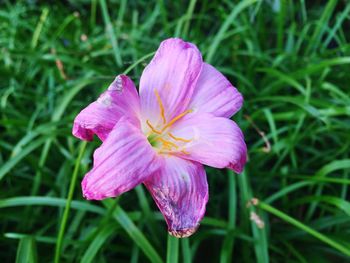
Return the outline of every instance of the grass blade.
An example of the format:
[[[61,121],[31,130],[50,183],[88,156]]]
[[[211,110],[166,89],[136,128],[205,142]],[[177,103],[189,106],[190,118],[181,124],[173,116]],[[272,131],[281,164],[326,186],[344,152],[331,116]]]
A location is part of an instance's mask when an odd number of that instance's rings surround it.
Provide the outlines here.
[[[26,236],[21,238],[18,246],[16,259],[16,263],[33,263],[37,262],[37,253],[35,240],[31,237],[30,236]]]
[[[114,234],[116,229],[115,227],[110,225],[107,225],[101,229],[90,244],[88,248],[85,252],[81,260],[81,262],[87,263],[94,262],[95,257],[100,249],[109,238]]]
[[[61,207],[65,207],[67,200],[62,198],[37,196],[23,196],[21,197],[16,197],[4,199],[0,199],[0,208],[14,207],[21,206],[48,206]],[[85,211],[100,214],[105,214],[105,209],[95,205],[86,202],[73,200],[71,203],[71,208],[76,209],[81,211]]]
[[[191,263],[192,261],[191,251],[189,242],[189,238],[182,238],[181,241],[181,245],[183,257],[183,262],[186,263]]]
[[[113,216],[127,233],[128,233],[130,237],[140,248],[145,254],[151,262],[158,263],[164,262],[162,260],[156,251],[150,243],[125,212],[119,205],[115,210],[113,214]],[[103,202],[106,207],[109,207],[113,205],[112,200],[104,200]]]
[[[273,207],[265,203],[261,202],[260,201],[259,206],[260,208],[278,217],[288,223],[293,225],[298,228],[308,233],[323,242],[334,248],[339,251],[345,255],[350,256],[350,247],[346,247],[345,245],[340,244],[329,238],[325,235],[311,228],[297,220],[280,211]]]
[[[231,12],[225,21],[222,25],[215,37],[210,46],[206,57],[206,62],[211,63],[215,53],[220,43],[229,27],[236,18],[243,10],[259,1],[257,0],[243,0],[245,1],[240,1]]]
[[[179,240],[179,239],[173,236],[169,235],[168,234],[167,251],[167,258],[166,262],[169,263],[177,263],[178,261]]]
[[[31,45],[32,49],[34,49],[37,45],[40,35],[41,32],[44,24],[47,19],[47,17],[49,13],[49,9],[47,8],[43,8],[42,13],[40,17],[39,21],[35,30],[32,38]]]
[[[100,4],[102,12],[104,22],[106,26],[107,35],[112,45],[113,53],[116,63],[120,68],[122,65],[122,60],[120,52],[119,47],[117,40],[118,39],[114,31],[108,11],[106,1],[104,0],[100,0]]]
[[[67,221],[68,221],[69,212],[71,207],[71,203],[72,201],[76,183],[79,170],[81,161],[82,158],[86,147],[87,142],[82,142],[80,148],[79,154],[77,158],[73,173],[71,180],[66,204],[61,222],[57,239],[57,244],[56,244],[54,260],[55,263],[59,263],[60,261],[60,256],[62,247],[63,239]]]

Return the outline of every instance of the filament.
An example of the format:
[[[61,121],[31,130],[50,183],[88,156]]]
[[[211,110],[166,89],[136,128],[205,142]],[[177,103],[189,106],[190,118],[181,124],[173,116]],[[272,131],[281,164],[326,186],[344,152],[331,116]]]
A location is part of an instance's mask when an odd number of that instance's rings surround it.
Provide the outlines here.
[[[171,133],[169,131],[168,135],[173,139],[179,141],[186,142],[190,142],[193,140],[189,139],[185,139],[180,137],[175,136]]]
[[[162,132],[157,130],[153,127],[149,121],[150,120],[146,120],[146,122],[150,129],[155,133],[161,135],[162,133]]]
[[[166,122],[165,114],[164,111],[164,107],[161,99],[159,94],[157,90],[156,89],[154,90],[157,100],[158,104],[159,104],[161,115],[163,122],[164,125]]]

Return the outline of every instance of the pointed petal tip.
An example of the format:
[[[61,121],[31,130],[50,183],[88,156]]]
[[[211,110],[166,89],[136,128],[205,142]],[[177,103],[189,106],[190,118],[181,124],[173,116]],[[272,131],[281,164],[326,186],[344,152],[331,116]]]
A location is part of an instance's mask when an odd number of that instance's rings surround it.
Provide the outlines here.
[[[168,229],[168,233],[173,236],[177,238],[186,238],[194,234],[197,230],[199,226],[199,223],[198,225],[192,228],[176,229]]]
[[[187,42],[180,38],[174,37],[175,38],[170,38],[166,39],[161,42],[161,46],[163,44],[171,44],[169,43],[174,44],[180,45],[184,48],[187,48],[196,47],[195,45],[189,42]]]
[[[233,112],[233,115],[237,113],[242,108],[244,101],[244,97],[241,92],[238,91],[236,87],[232,86],[232,87],[235,91],[236,92],[235,101],[235,108]]]
[[[82,190],[82,194],[85,199],[89,200],[93,200],[95,198],[93,198],[91,193],[88,191],[87,184],[87,175],[89,174],[86,174],[83,179],[81,183]]]
[[[89,173],[85,175],[81,183],[82,190],[82,194],[85,199],[88,200],[102,200],[106,198],[108,198],[108,196],[105,196],[99,193],[95,193],[89,189],[87,182],[87,178],[89,174]]]
[[[72,132],[73,136],[74,136],[79,139],[82,140],[88,141],[92,141],[93,139],[93,133],[89,130],[82,127],[82,125],[81,125],[76,122],[74,122]]]
[[[240,163],[235,164],[231,163],[232,164],[229,164],[228,168],[234,171],[235,173],[240,174],[243,172],[244,167],[245,166],[240,164]]]
[[[231,169],[238,174],[241,174],[243,172],[245,165],[247,161],[247,154],[245,149],[245,154],[242,154],[241,158],[237,161],[239,162],[231,163],[226,167],[230,169]]]
[[[120,74],[116,76],[113,82],[109,85],[108,90],[113,91],[117,91],[122,92],[125,86],[126,87],[129,85],[134,85],[132,81],[128,76],[123,74]]]

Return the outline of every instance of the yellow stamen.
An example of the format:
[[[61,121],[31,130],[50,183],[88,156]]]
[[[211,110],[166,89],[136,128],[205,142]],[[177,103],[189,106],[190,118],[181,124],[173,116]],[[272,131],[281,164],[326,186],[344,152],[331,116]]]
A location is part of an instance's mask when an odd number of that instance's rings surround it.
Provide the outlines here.
[[[158,138],[158,140],[160,140],[163,144],[163,145],[167,146],[171,146],[177,149],[178,149],[178,145],[176,145],[176,144],[162,138]]]
[[[171,151],[171,146],[169,145],[163,144],[162,147],[162,149],[164,149],[168,151]]]
[[[173,134],[169,132],[168,135],[173,139],[179,141],[186,142],[190,142],[193,140],[187,139],[186,139],[179,137],[174,136]]]
[[[162,133],[162,132],[157,130],[153,127],[149,121],[150,120],[146,120],[146,122],[150,129],[155,133],[161,135]]]
[[[170,155],[173,153],[169,151],[158,151],[159,154],[166,154]]]
[[[162,132],[166,130],[169,127],[173,125],[176,121],[180,119],[187,114],[193,111],[190,109],[189,109],[175,117],[162,128]]]
[[[184,150],[181,151],[181,152],[187,155],[191,154],[190,153]]]
[[[157,90],[156,89],[154,90],[157,100],[158,104],[159,104],[161,115],[163,122],[164,125],[166,122],[166,120],[164,112],[164,107],[161,99],[159,94]]]

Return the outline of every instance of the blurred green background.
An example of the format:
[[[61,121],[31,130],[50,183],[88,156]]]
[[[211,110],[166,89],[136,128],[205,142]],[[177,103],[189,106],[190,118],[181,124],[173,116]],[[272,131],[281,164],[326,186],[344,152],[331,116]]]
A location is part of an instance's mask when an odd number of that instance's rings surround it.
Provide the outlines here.
[[[38,1],[23,1],[0,1],[0,252],[0,262],[54,262],[115,262],[350,262],[350,205],[349,201],[350,167],[349,147],[350,143],[350,1],[310,1],[302,0],[230,1],[145,1]],[[244,107],[234,118],[243,129],[249,151],[249,161],[243,174],[237,175],[224,170],[207,168],[210,196],[205,218],[196,234],[189,238],[180,240],[168,238],[165,223],[150,196],[142,186],[115,199],[99,202],[86,201],[82,198],[80,182],[84,173],[92,167],[92,152],[99,144],[97,139],[86,146],[71,135],[72,122],[76,114],[99,95],[118,74],[125,72],[137,83],[144,67],[162,40],[174,36],[195,43],[202,52],[205,60],[223,72],[245,97]],[[259,199],[257,206],[248,202],[254,197]]]

